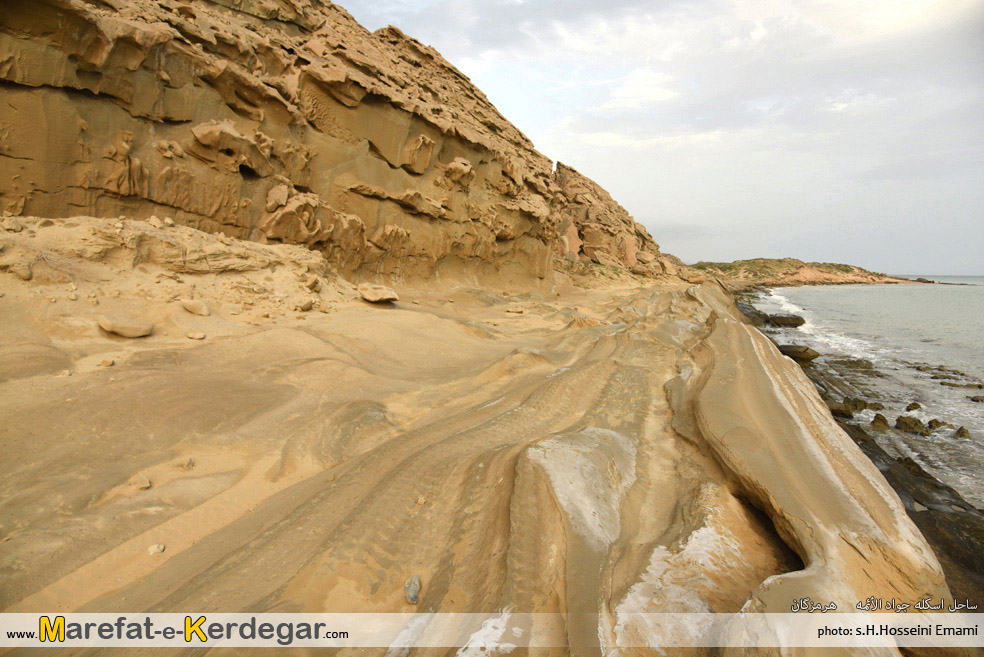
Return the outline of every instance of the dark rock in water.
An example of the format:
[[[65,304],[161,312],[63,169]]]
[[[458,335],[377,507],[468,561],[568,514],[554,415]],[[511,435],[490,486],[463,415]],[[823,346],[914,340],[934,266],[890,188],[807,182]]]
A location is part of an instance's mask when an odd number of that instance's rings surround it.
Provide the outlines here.
[[[984,384],[976,383],[957,383],[949,381],[940,381],[939,384],[947,387],[973,389],[984,390]]]
[[[968,400],[969,399],[974,402],[980,403],[984,403],[984,396],[968,396]]]
[[[908,412],[921,409],[921,405],[917,402],[912,402],[904,409]]]
[[[954,436],[956,438],[970,438],[970,433],[965,427],[961,426],[955,431]]]
[[[799,362],[809,362],[820,356],[818,352],[809,347],[800,345],[778,345],[778,348],[781,353]]]
[[[871,408],[871,404],[863,399],[855,397],[845,397],[843,400],[843,404],[850,407],[855,413],[866,409]],[[880,406],[882,405],[878,404],[876,405]]]
[[[908,433],[916,435],[928,436],[930,431],[922,421],[917,418],[902,415],[896,418],[895,428]]]
[[[877,402],[868,402],[866,407],[867,409],[877,411],[884,410],[885,408],[884,404]]]
[[[768,315],[768,323],[773,326],[787,328],[793,328],[801,326],[805,323],[805,319],[800,316],[789,314],[775,314],[773,315]]]
[[[930,420],[928,424],[928,428],[932,431],[942,428],[947,427],[951,428],[955,428],[952,424],[935,418]]]
[[[916,281],[917,282],[927,284],[932,284],[936,282],[931,280],[921,277],[915,279]]]
[[[750,304],[743,302],[736,302],[736,306],[754,326],[762,326],[766,324],[768,320],[768,315],[758,310]]]
[[[835,418],[846,419],[853,419],[853,410],[851,406],[846,404],[828,403],[828,407]]]
[[[874,416],[874,417],[870,424],[874,428],[880,430],[886,430],[890,428],[889,424],[886,417],[879,413]]]

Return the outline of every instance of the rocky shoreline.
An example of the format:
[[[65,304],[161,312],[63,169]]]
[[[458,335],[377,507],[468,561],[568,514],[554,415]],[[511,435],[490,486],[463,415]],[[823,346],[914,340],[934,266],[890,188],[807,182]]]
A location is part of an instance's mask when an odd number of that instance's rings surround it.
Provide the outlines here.
[[[970,436],[967,430],[935,418],[926,423],[910,415],[901,414],[891,423],[880,411],[886,410],[873,383],[884,376],[870,361],[848,358],[815,362],[820,354],[810,347],[782,344],[776,340],[774,327],[795,327],[803,324],[803,319],[794,315],[769,315],[755,308],[747,297],[735,302],[748,321],[772,339],[780,351],[797,362],[814,385],[840,426],[854,441],[879,470],[900,498],[908,515],[924,535],[942,565],[948,584],[955,598],[975,602],[984,600],[984,569],[980,566],[984,542],[984,512],[969,502],[955,489],[932,475],[911,458],[892,456],[875,438],[878,432],[900,431],[922,435],[941,428],[952,428],[957,438]],[[945,367],[922,364],[913,366],[941,379],[941,385],[978,389],[981,385],[963,373]],[[872,420],[865,422],[857,415],[866,410],[876,412]],[[905,409],[906,413],[920,408],[918,402],[912,402]]]

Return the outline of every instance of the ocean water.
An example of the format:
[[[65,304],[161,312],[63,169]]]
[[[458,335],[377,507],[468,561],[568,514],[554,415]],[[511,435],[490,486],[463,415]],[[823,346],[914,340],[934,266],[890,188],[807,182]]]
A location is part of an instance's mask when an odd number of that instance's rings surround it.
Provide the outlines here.
[[[896,432],[871,432],[881,445],[896,456],[910,456],[933,474],[958,490],[971,503],[984,508],[984,404],[971,401],[968,396],[984,395],[984,390],[941,386],[950,374],[938,371],[921,371],[917,367],[942,367],[966,374],[949,381],[957,383],[984,382],[984,277],[946,277],[922,275],[926,278],[949,285],[856,285],[777,288],[755,302],[756,307],[768,313],[784,312],[802,315],[807,321],[802,327],[781,331],[780,342],[810,345],[822,354],[816,365],[842,357],[870,360],[881,375],[864,380],[866,398],[883,402],[887,409],[882,411],[892,425],[899,414],[913,415],[927,423],[933,417],[970,430],[970,439],[955,438],[953,429],[939,429],[927,438]],[[923,406],[919,411],[905,412],[905,407],[914,400]],[[869,421],[874,413],[868,410],[856,417],[862,422]]]

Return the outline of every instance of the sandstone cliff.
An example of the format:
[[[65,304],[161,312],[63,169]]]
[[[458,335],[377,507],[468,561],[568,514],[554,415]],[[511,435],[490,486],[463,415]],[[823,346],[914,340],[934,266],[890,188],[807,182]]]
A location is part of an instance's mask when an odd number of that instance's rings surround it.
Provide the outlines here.
[[[8,0],[0,14],[0,70],[5,102],[0,109],[0,209],[13,214],[147,218],[156,215],[199,229],[257,241],[303,244],[320,251],[349,278],[486,280],[524,283],[550,277],[553,254],[622,267],[643,274],[674,273],[650,235],[593,182],[541,155],[468,79],[431,48],[391,27],[370,34],[341,8],[324,0]]]

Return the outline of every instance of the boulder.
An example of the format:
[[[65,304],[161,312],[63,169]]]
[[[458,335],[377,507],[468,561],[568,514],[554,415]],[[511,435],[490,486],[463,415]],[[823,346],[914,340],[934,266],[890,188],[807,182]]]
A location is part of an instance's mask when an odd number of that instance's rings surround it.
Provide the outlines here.
[[[980,403],[984,403],[984,396],[968,396],[968,399],[974,402]]]
[[[398,294],[391,289],[385,286],[376,284],[363,283],[358,286],[358,291],[363,299],[372,303],[381,303],[395,301],[399,299]]]
[[[152,323],[135,321],[109,317],[100,315],[98,318],[98,324],[104,331],[128,338],[138,338],[148,336],[153,332],[154,324]]]
[[[809,347],[801,345],[777,345],[780,352],[798,362],[805,363],[809,362],[820,356],[818,352]]]
[[[805,319],[801,316],[789,314],[776,314],[772,315],[768,315],[768,323],[775,327],[790,328],[799,327],[805,323]]]
[[[922,421],[917,418],[902,415],[896,418],[895,428],[910,434],[926,436],[930,435],[930,430]]]
[[[957,428],[947,422],[936,419],[931,419],[928,424],[928,428],[932,431],[942,428]]]
[[[885,430],[889,429],[889,424],[886,417],[879,413],[876,413],[870,424],[872,428],[880,430]]]
[[[956,438],[971,438],[969,431],[965,427],[961,426],[955,431],[954,436]]]
[[[904,409],[908,412],[921,409],[923,407],[917,402],[912,402]]]
[[[195,299],[181,299],[180,302],[183,308],[187,311],[193,314],[203,316],[210,316],[210,310],[203,301]]]

